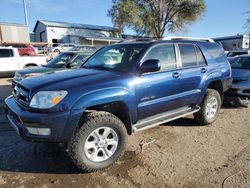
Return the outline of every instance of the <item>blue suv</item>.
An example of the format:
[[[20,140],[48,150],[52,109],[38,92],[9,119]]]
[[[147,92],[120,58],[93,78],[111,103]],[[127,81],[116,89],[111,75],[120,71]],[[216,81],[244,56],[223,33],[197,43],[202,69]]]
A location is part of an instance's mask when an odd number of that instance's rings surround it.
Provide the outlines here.
[[[43,75],[20,81],[14,89],[13,94],[5,100],[7,117],[20,136],[29,141],[36,142],[56,142],[67,143],[69,153],[74,163],[84,171],[90,172],[100,170],[110,166],[116,162],[123,153],[128,135],[155,126],[192,114],[198,123],[205,125],[213,123],[218,116],[223,98],[223,94],[230,86],[232,81],[230,65],[221,46],[209,39],[170,38],[166,39],[137,39],[125,41],[104,47],[91,56],[80,69],[65,72]]]

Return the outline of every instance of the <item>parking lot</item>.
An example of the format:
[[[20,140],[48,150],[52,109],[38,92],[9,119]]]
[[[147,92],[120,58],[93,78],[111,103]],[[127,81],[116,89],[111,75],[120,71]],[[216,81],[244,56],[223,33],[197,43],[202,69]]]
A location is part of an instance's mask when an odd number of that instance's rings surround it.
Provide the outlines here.
[[[110,168],[104,171],[95,173],[85,174],[74,167],[66,152],[57,145],[52,144],[34,143],[29,143],[21,139],[11,127],[5,117],[3,107],[3,101],[5,97],[11,94],[11,88],[10,84],[11,80],[1,78],[0,84],[0,187],[63,187],[84,187],[116,187],[120,186],[129,187],[237,187],[250,187],[250,108],[233,108],[229,106],[223,106],[219,119],[215,123],[210,126],[200,126],[196,124],[192,117],[185,118],[142,132],[137,133],[129,137],[129,142],[125,154],[120,161]]]

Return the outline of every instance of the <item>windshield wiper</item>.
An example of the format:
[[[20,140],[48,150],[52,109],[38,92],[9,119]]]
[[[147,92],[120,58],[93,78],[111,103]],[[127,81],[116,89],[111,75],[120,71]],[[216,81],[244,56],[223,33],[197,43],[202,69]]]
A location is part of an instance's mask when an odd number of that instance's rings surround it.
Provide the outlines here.
[[[106,67],[102,66],[89,66],[90,70],[91,68],[94,69],[98,69],[108,71],[113,71],[113,69],[111,68]]]

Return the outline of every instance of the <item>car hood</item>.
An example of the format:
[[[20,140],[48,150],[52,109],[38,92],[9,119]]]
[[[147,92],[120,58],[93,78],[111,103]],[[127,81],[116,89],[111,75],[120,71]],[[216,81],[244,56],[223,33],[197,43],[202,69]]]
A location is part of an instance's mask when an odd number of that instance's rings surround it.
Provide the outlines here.
[[[250,80],[250,70],[244,69],[237,69],[233,68],[232,71],[232,76],[234,80]]]
[[[62,70],[62,68],[58,69],[60,68],[56,68],[42,67],[33,67],[35,68],[24,69],[16,72],[23,77],[27,77],[25,76],[30,77],[27,75],[32,74],[41,74],[50,73],[54,73],[54,72]]]
[[[109,80],[114,78],[115,77],[119,76],[119,74],[114,72],[107,71],[103,71],[92,69],[87,69],[79,68],[81,69],[77,69],[68,71],[62,71],[51,74],[44,74],[40,76],[34,77],[30,77],[32,78],[22,80],[20,83],[23,87],[31,91],[31,93],[35,92],[39,90],[53,90],[57,89],[63,90],[67,90],[71,88],[82,86],[84,85],[85,86],[89,84],[97,84],[101,82],[104,82],[104,80]]]

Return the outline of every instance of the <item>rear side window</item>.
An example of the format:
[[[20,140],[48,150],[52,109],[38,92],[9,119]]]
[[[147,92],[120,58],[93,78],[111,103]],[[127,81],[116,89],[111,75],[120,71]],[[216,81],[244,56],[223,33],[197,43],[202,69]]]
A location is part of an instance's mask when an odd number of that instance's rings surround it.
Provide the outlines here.
[[[213,59],[219,63],[222,63],[227,62],[227,57],[226,59],[225,53],[223,49],[219,44],[215,43],[207,42],[209,43],[205,43],[202,45],[207,48],[208,52],[212,57]]]
[[[190,67],[195,66],[197,65],[197,61],[195,48],[194,45],[188,44],[179,44],[179,49],[181,57],[182,65],[182,67]]]
[[[206,62],[203,55],[201,51],[198,47],[195,47],[196,51],[197,59],[197,64],[200,65],[206,65]]]
[[[143,59],[143,61],[145,61],[151,59],[157,59],[160,61],[161,65],[161,70],[159,71],[163,71],[173,69],[177,67],[175,51],[174,45],[172,44],[165,44],[163,45],[158,45],[150,49],[146,55]]]
[[[10,49],[0,49],[0,57],[2,58],[9,57],[13,57],[13,51]]]

